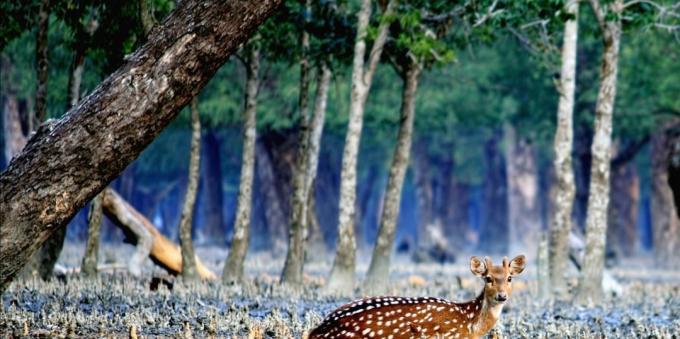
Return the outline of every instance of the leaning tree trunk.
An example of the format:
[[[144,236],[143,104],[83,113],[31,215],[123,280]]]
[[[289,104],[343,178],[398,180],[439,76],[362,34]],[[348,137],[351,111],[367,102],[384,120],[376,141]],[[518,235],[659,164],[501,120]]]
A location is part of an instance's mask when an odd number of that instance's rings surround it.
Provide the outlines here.
[[[300,286],[302,279],[306,239],[308,231],[307,218],[308,189],[306,184],[309,165],[309,151],[310,121],[308,104],[309,100],[309,59],[308,55],[309,45],[309,33],[303,29],[301,37],[302,56],[300,62],[299,108],[300,119],[295,170],[292,177],[293,193],[291,201],[291,218],[289,224],[288,248],[281,279],[281,282],[292,287]],[[306,9],[310,8],[310,1],[306,0]]]
[[[199,277],[196,266],[192,235],[192,227],[193,223],[194,209],[197,193],[199,177],[200,159],[201,127],[198,106],[198,98],[194,97],[191,102],[191,124],[192,128],[188,183],[180,221],[180,242],[182,258],[182,278],[189,280],[195,280]]]
[[[215,2],[185,0],[165,20],[163,26],[152,31],[149,42],[128,57],[124,65],[100,84],[91,94],[59,120],[42,126],[21,153],[13,159],[8,168],[0,177],[0,290],[4,290],[27,261],[53,232],[64,227],[80,209],[136,158],[142,151],[200,90],[224,62],[280,4],[280,0]]]
[[[391,254],[394,244],[399,214],[402,190],[410,155],[415,114],[415,103],[419,77],[421,69],[421,65],[415,62],[407,66],[402,76],[403,80],[403,86],[399,133],[394,153],[383,203],[378,235],[366,279],[366,285],[371,289],[380,289],[389,279],[389,271]]]
[[[355,277],[356,255],[356,242],[354,231],[356,208],[357,157],[362,127],[365,104],[371,84],[373,75],[379,61],[388,34],[389,20],[382,20],[378,29],[376,38],[371,49],[367,68],[364,63],[366,48],[366,39],[372,3],[368,0],[363,0],[360,10],[357,15],[358,23],[354,51],[350,105],[349,120],[342,161],[336,254],[327,287],[329,291],[335,291],[342,294],[348,294],[353,288]],[[398,0],[390,0],[384,13],[383,17],[391,17],[395,11]]]
[[[91,202],[91,203],[88,215],[88,235],[85,252],[81,266],[81,274],[86,277],[94,277],[97,273],[97,268],[101,226],[102,222],[102,203],[103,193],[99,193]]]
[[[680,124],[675,120],[662,125],[652,135],[652,186],[651,207],[653,231],[654,255],[656,263],[659,267],[674,269],[680,267],[679,255],[680,251],[680,220],[677,215],[672,190],[669,184],[669,175],[668,171],[671,159],[671,151],[678,140],[670,136],[671,130],[680,128]]]
[[[550,227],[549,250],[549,258],[550,280],[554,293],[558,296],[564,296],[567,290],[565,273],[568,261],[568,241],[572,223],[571,218],[575,192],[574,174],[572,164],[573,136],[573,118],[574,96],[576,76],[576,61],[578,29],[578,0],[571,0],[566,5],[566,12],[574,16],[565,22],[562,52],[562,66],[558,91],[560,95],[557,116],[557,126],[553,145],[555,157],[553,163],[554,169],[555,191],[551,196],[555,199]]]
[[[598,302],[603,297],[602,282],[602,273],[604,269],[604,254],[606,238],[607,212],[609,202],[610,176],[610,157],[611,149],[612,117],[616,92],[616,87],[621,29],[620,19],[605,21],[603,14],[601,29],[603,37],[604,47],[600,75],[600,86],[597,98],[592,153],[591,175],[586,224],[586,247],[578,293],[576,299],[580,303]],[[612,6],[622,6],[622,0],[617,0]],[[596,4],[598,0],[592,0]]]
[[[256,111],[258,87],[259,81],[258,76],[260,57],[257,42],[249,47],[248,55],[245,65],[247,69],[245,108],[243,115],[244,120],[243,133],[243,145],[242,162],[239,187],[238,203],[230,251],[224,269],[222,279],[224,283],[240,282],[244,275],[244,263],[248,248],[249,236],[249,229],[251,220],[252,192],[255,163],[256,119]]]
[[[330,69],[326,63],[322,63],[318,71],[317,86],[315,96],[314,110],[310,124],[310,139],[308,148],[309,164],[306,181],[308,222],[310,226],[310,235],[308,238],[308,247],[316,253],[325,253],[326,249],[322,232],[322,228],[316,215],[315,185],[318,167],[321,141],[325,120],[330,82],[332,74]]]

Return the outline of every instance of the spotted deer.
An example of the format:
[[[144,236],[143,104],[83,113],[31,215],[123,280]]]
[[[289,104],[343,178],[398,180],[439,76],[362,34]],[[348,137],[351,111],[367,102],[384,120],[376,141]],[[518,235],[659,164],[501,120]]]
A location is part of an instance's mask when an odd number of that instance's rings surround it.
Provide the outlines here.
[[[512,293],[512,278],[523,271],[525,266],[525,257],[520,255],[509,261],[504,257],[501,266],[494,266],[489,258],[471,257],[470,268],[473,274],[484,280],[484,288],[478,297],[470,301],[458,303],[439,298],[423,297],[416,298],[402,297],[374,297],[356,300],[340,307],[324,319],[322,323],[309,334],[309,339],[324,338],[385,338],[389,339],[408,338],[480,338],[493,328],[501,313],[503,307]]]

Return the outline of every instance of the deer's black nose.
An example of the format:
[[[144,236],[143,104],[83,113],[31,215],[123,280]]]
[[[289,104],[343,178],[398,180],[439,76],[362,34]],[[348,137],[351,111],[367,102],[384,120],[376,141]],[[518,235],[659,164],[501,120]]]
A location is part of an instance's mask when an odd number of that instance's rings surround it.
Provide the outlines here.
[[[503,293],[498,293],[496,297],[496,300],[500,302],[504,302],[507,301],[507,294]]]

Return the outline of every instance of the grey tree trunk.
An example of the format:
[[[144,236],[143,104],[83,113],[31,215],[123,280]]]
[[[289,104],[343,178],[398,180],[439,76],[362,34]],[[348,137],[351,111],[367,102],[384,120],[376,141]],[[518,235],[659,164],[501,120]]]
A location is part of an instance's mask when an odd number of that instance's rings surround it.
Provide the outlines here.
[[[509,249],[510,236],[508,225],[507,182],[506,161],[504,152],[501,150],[503,137],[503,129],[499,128],[494,131],[492,136],[486,142],[484,148],[486,169],[484,187],[484,204],[486,213],[483,213],[479,234],[479,239],[478,248],[483,251],[490,253],[506,253]]]
[[[383,203],[381,219],[377,238],[366,280],[366,286],[373,291],[385,287],[385,283],[389,281],[390,260],[394,244],[401,200],[401,194],[411,151],[413,128],[415,116],[415,104],[418,81],[422,66],[416,62],[406,67],[402,75],[403,85],[399,132],[389,173],[388,181]]]
[[[669,133],[671,129],[677,129],[680,125],[677,120],[664,123],[652,135],[652,185],[651,208],[653,231],[654,255],[656,263],[659,267],[675,269],[680,267],[680,233],[680,220],[677,215],[672,191],[669,182],[668,170],[670,163],[671,151],[676,140],[670,137]]]
[[[243,130],[243,149],[237,210],[230,250],[225,265],[222,278],[223,283],[229,283],[240,282],[244,276],[244,263],[248,248],[250,221],[251,223],[252,192],[255,163],[256,119],[256,110],[259,79],[258,75],[260,58],[257,43],[250,46],[245,64],[247,71],[245,102],[245,108],[243,114],[244,123]]]
[[[598,17],[603,38],[604,47],[600,73],[600,86],[596,106],[593,144],[592,145],[592,157],[591,174],[586,225],[586,248],[576,301],[583,304],[599,302],[603,296],[602,281],[604,266],[604,254],[606,238],[607,216],[607,211],[609,203],[610,178],[610,163],[612,123],[612,117],[616,92],[616,87],[621,29],[621,23],[617,13],[613,13],[616,19],[607,20],[605,11],[601,9],[598,0],[591,0],[591,4]],[[616,0],[611,6],[612,10],[623,8],[623,0]]]
[[[221,170],[220,147],[220,142],[215,132],[208,132],[203,139],[201,175],[199,192],[200,196],[198,205],[199,214],[204,216],[201,234],[202,241],[221,246],[225,244],[225,233],[224,226],[222,178]]]
[[[427,146],[422,142],[416,142],[412,159],[412,168],[417,199],[418,213],[417,235],[413,244],[420,248],[426,248],[432,245],[432,241],[429,230],[434,225],[434,213],[433,206],[434,194],[431,182],[431,170],[428,161]]]
[[[364,63],[366,48],[366,39],[371,11],[371,0],[362,0],[361,8],[357,15],[358,23],[354,51],[352,75],[352,87],[350,101],[349,121],[343,154],[341,176],[336,254],[328,282],[327,289],[341,294],[348,294],[354,287],[356,259],[356,241],[354,233],[354,228],[356,209],[356,175],[357,157],[363,121],[363,115],[367,96],[371,86],[372,78],[380,58],[388,34],[389,20],[381,20],[377,35],[370,52],[366,68]],[[396,9],[397,0],[390,0],[383,16],[388,17],[392,16]]]
[[[325,122],[325,116],[327,108],[328,94],[332,72],[325,62],[320,67],[317,77],[317,89],[316,87],[314,110],[310,124],[309,161],[309,166],[306,180],[308,225],[310,225],[310,235],[308,241],[308,247],[316,253],[325,253],[326,249],[321,226],[316,215],[315,185],[318,168],[321,140],[322,135]]]
[[[568,255],[568,241],[572,223],[571,218],[575,192],[574,172],[572,162],[573,140],[573,114],[576,73],[576,60],[578,32],[578,23],[579,1],[571,0],[566,5],[566,12],[574,16],[574,18],[565,22],[562,52],[562,66],[558,91],[560,95],[557,116],[557,127],[554,140],[554,191],[551,196],[555,201],[550,225],[549,248],[549,265],[551,286],[556,296],[564,296],[567,291],[566,278],[563,274],[567,271]]]
[[[538,244],[540,239],[541,223],[538,199],[539,188],[537,163],[535,150],[533,146],[528,140],[517,135],[515,127],[508,124],[505,129],[507,142],[506,149],[508,188],[508,212],[511,253],[536,253]]]
[[[35,112],[38,123],[44,121],[46,117],[47,91],[48,71],[48,34],[49,18],[50,0],[41,0],[39,5],[38,22],[38,27],[36,41],[37,82],[35,105]]]
[[[88,217],[88,235],[85,252],[81,266],[81,273],[83,276],[91,278],[96,276],[97,272],[98,254],[99,250],[100,232],[102,221],[102,205],[103,193],[99,193],[91,202]]]
[[[300,78],[298,107],[300,118],[295,170],[292,177],[293,194],[291,201],[291,217],[289,225],[288,248],[281,279],[282,283],[287,284],[291,287],[299,287],[302,282],[303,268],[305,252],[305,245],[308,231],[307,218],[308,197],[307,179],[309,164],[310,121],[309,112],[309,59],[308,55],[309,45],[309,33],[303,29],[301,36],[302,56],[300,62]],[[306,9],[310,8],[310,1],[306,0]]]
[[[199,276],[197,271],[192,236],[193,219],[199,179],[200,167],[201,126],[198,105],[198,98],[194,97],[191,102],[191,123],[192,129],[189,165],[188,186],[186,192],[180,223],[180,241],[182,260],[182,278],[188,280],[197,280]]]
[[[309,69],[308,61],[304,57],[301,63],[301,89],[300,100],[301,120],[297,159],[297,167],[293,179],[293,196],[291,210],[291,219],[288,252],[282,276],[282,282],[291,286],[299,286],[302,282],[305,253],[305,246],[308,242],[309,226],[315,216],[309,214],[314,213],[310,202],[313,201],[311,195],[313,191],[311,186],[315,179],[318,166],[318,159],[322,132],[324,124],[327,101],[327,96],[331,74],[330,70],[325,64],[320,67],[318,74],[316,96],[312,118],[307,116],[307,95],[309,84],[308,77]],[[309,38],[306,31],[302,38],[303,44],[308,49]]]
[[[0,261],[0,291],[4,290],[27,261],[53,232],[64,227],[80,209],[137,157],[142,151],[200,90],[224,62],[280,4],[278,0],[222,2],[194,1],[186,0],[168,16],[162,27],[152,32],[149,42],[128,57],[125,64],[100,84],[91,94],[59,120],[43,124],[24,149],[0,176]]]

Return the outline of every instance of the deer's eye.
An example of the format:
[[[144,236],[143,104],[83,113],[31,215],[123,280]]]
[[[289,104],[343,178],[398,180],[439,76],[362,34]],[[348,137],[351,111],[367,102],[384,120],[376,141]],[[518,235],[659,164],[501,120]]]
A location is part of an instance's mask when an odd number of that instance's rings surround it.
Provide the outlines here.
[[[493,279],[492,281],[492,278],[487,276],[487,277],[484,278],[486,283],[492,283]]]
[[[507,280],[509,282],[513,281],[512,280],[512,276],[509,276]]]

